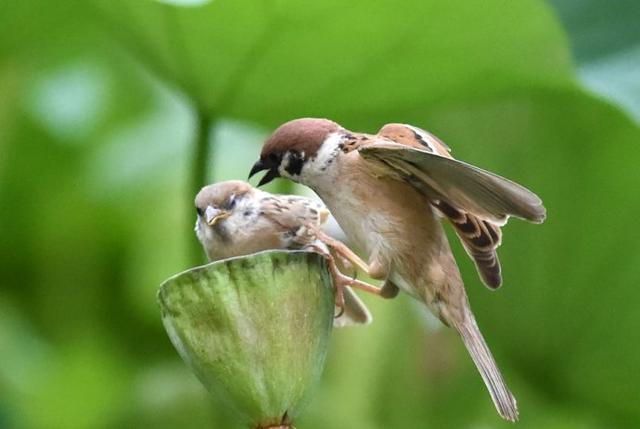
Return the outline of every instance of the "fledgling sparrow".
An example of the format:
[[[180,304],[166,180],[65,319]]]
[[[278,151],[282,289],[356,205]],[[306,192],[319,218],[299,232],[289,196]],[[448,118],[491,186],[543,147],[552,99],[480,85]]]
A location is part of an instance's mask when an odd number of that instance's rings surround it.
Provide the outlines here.
[[[251,171],[250,177],[258,171],[267,170],[259,185],[281,176],[306,185],[315,191],[329,208],[349,238],[369,256],[369,264],[353,259],[354,263],[374,278],[385,279],[383,290],[391,293],[400,289],[423,301],[441,321],[459,332],[490,393],[499,414],[507,420],[516,421],[518,416],[516,401],[509,390],[475,321],[459,271],[439,219],[443,216],[452,224],[466,251],[474,261],[483,282],[492,289],[501,285],[501,272],[496,250],[501,241],[501,228],[511,216],[539,223],[544,220],[546,213],[541,201],[535,194],[520,185],[487,171],[453,159],[447,146],[434,136],[419,128],[402,124],[387,124],[375,135],[351,132],[334,122],[326,119],[305,118],[291,121],[279,127],[265,143],[260,158]]]
[[[364,304],[353,292],[349,286],[359,286],[360,282],[344,277],[338,271],[328,251],[328,247],[348,255],[350,251],[341,243],[325,235],[319,228],[328,218],[329,212],[321,203],[300,196],[274,195],[255,188],[243,181],[226,181],[206,186],[196,195],[195,202],[197,217],[195,231],[210,261],[246,255],[269,249],[308,249],[318,251],[328,257],[330,267],[335,283],[343,282],[345,287],[342,289],[344,305],[340,304],[342,313],[334,320],[334,326],[371,323],[372,317]]]

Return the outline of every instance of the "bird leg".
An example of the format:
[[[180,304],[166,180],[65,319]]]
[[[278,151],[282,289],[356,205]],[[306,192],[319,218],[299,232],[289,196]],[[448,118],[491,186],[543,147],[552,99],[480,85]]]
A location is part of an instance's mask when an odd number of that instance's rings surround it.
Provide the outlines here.
[[[332,249],[341,260],[351,263],[361,269],[370,277],[376,279],[386,279],[382,287],[372,291],[373,286],[366,283],[362,283],[367,286],[366,288],[355,286],[353,287],[373,293],[387,299],[393,298],[398,295],[399,290],[398,286],[393,283],[388,278],[389,269],[376,260],[369,264],[364,261],[343,243],[331,237],[314,225],[310,225],[309,228],[315,234],[316,238]]]
[[[367,283],[349,277],[341,273],[336,264],[336,262],[332,255],[328,254],[325,254],[328,262],[328,267],[333,279],[336,290],[336,306],[338,306],[340,310],[338,314],[334,317],[340,317],[344,312],[345,306],[344,288],[349,287],[361,290],[378,295],[381,295],[381,289]]]
[[[336,262],[338,263],[338,266],[342,273],[343,272],[349,271],[353,270],[353,274],[352,277],[356,279],[357,273],[357,268],[354,267],[352,263],[341,255],[337,253],[334,250],[333,255],[333,256],[337,258]]]
[[[349,262],[362,270],[369,275],[370,269],[369,265],[365,262],[343,243],[331,237],[315,225],[310,224],[308,227],[318,240],[322,242],[330,248],[334,250],[339,257]]]
[[[307,246],[325,257],[328,264],[328,268],[333,280],[334,286],[336,290],[336,306],[340,308],[340,313],[335,317],[340,317],[344,312],[345,301],[344,294],[344,288],[349,287],[365,291],[377,295],[381,295],[381,289],[372,285],[344,275],[338,268],[335,259],[331,253],[318,244],[312,244]]]
[[[338,314],[333,317],[338,318],[342,316],[345,310],[345,306],[344,289],[345,285],[343,280],[345,276],[341,273],[337,267],[334,259],[330,252],[323,247],[317,244],[311,244],[306,247],[324,256],[327,261],[330,273],[335,289],[335,304],[340,310]]]

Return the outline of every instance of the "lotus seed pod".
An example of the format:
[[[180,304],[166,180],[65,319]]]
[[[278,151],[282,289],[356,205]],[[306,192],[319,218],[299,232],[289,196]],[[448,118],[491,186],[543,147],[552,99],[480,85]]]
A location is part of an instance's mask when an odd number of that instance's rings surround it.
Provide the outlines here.
[[[317,253],[301,251],[267,251],[243,257],[219,261],[178,274],[162,283],[158,296],[164,325],[173,344],[182,358],[208,390],[233,409],[254,428],[288,428],[308,399],[310,391],[318,382],[324,365],[334,314],[334,293],[325,258]]]

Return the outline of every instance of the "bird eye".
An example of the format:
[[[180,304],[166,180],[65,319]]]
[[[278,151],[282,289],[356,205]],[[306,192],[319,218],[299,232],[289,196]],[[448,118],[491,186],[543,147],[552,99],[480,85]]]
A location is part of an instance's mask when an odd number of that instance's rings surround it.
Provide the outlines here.
[[[196,207],[197,214],[200,216],[204,216],[204,210],[202,208],[198,207]]]
[[[228,205],[227,203],[229,209],[233,209],[235,207],[236,203],[236,197],[234,193],[233,195],[231,195],[228,201]]]

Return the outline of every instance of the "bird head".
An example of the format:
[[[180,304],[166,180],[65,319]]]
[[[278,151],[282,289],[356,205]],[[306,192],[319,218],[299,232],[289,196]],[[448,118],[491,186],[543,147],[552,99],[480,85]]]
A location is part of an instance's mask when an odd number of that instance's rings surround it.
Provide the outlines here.
[[[248,183],[241,181],[225,181],[203,187],[197,195],[195,199],[195,204],[198,216],[198,223],[203,227],[214,228],[225,219],[232,215],[239,201],[254,189]]]
[[[260,158],[254,165],[250,173],[249,178],[261,171],[268,171],[259,182],[258,187],[267,183],[278,177],[284,177],[299,182],[303,170],[310,160],[315,160],[323,148],[325,143],[331,135],[343,130],[340,125],[327,119],[303,118],[290,121],[280,126],[268,139],[263,147]]]

